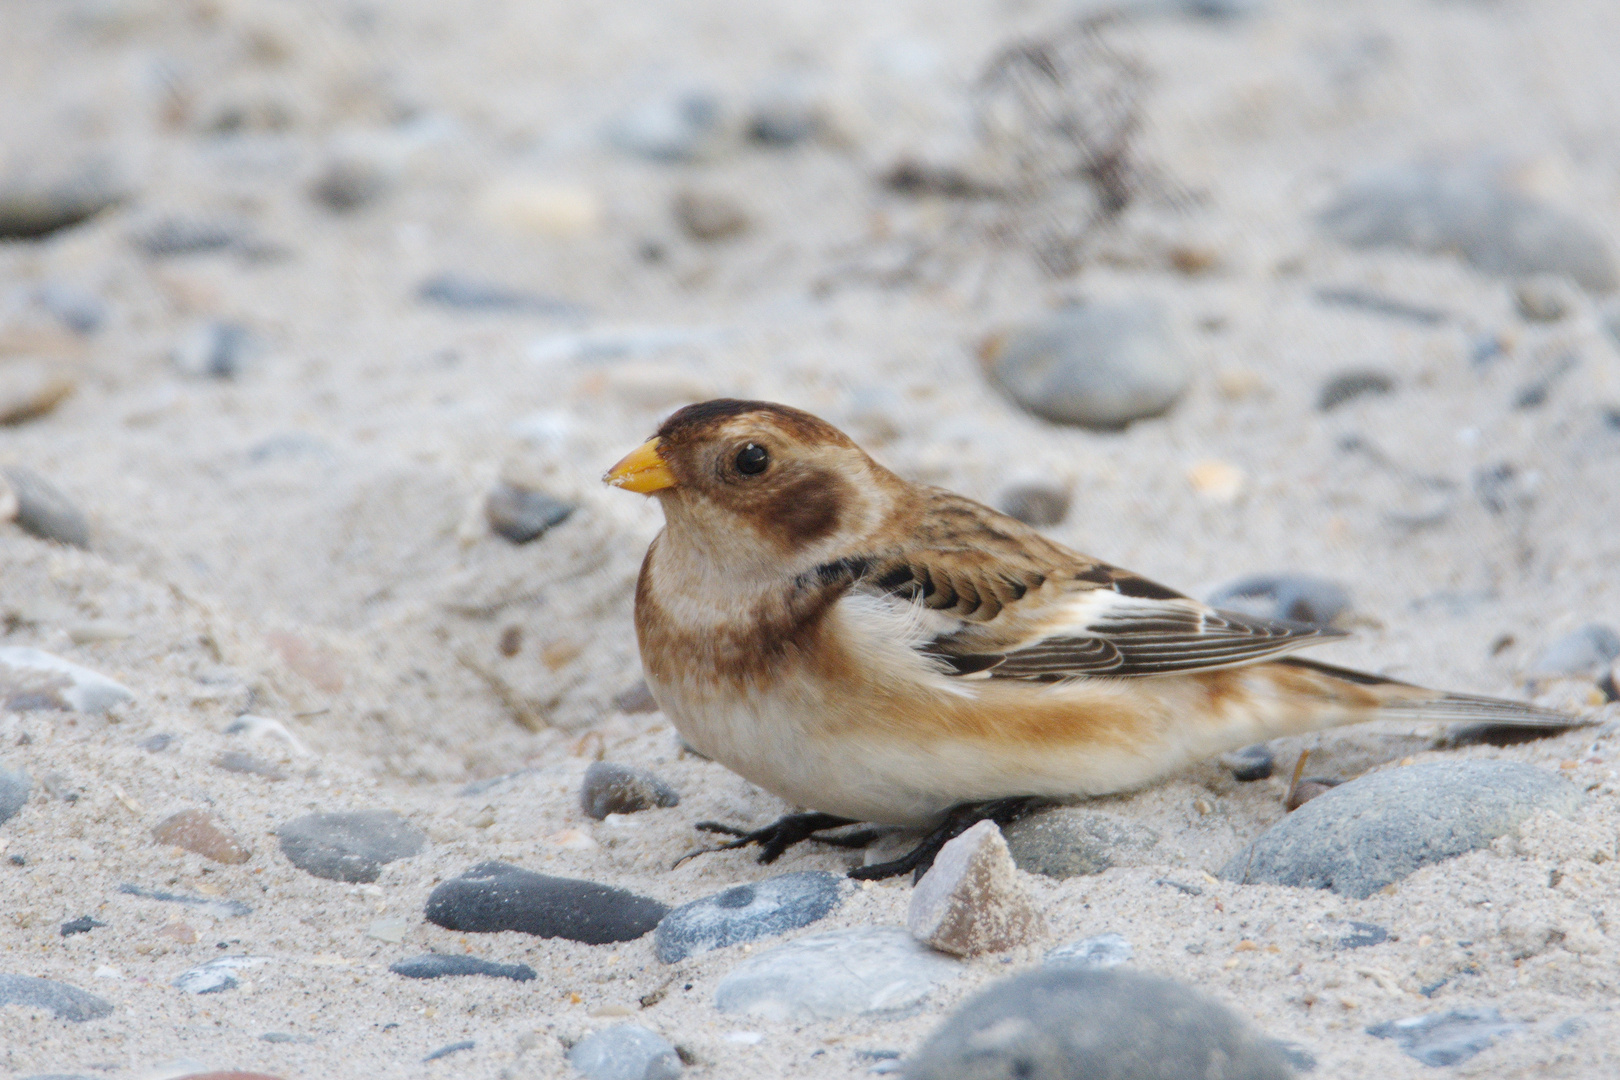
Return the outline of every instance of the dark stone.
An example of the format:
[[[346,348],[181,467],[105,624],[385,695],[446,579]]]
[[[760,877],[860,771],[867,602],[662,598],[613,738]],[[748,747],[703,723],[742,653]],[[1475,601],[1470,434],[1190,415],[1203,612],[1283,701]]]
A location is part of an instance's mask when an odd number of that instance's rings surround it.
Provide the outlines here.
[[[0,471],[16,496],[18,505],[15,521],[24,531],[39,538],[84,548],[89,547],[89,526],[83,515],[67,496],[42,476],[24,466],[0,466]]]
[[[1340,937],[1335,944],[1335,949],[1348,950],[1377,945],[1383,943],[1389,939],[1388,931],[1379,925],[1365,922],[1349,921],[1347,925],[1349,932]]]
[[[584,1037],[568,1051],[569,1063],[589,1080],[674,1080],[683,1072],[678,1050],[659,1035],[643,1027],[625,1024],[594,1032]]]
[[[1583,795],[1573,784],[1549,770],[1517,762],[1468,760],[1412,765],[1368,774],[1324,792],[1267,830],[1229,861],[1219,876],[1230,881],[1331,889],[1339,894],[1361,899],[1425,866],[1486,846],[1540,809],[1570,813]]]
[[[1051,421],[1098,430],[1121,430],[1134,421],[1164,414],[1179,399],[1190,381],[1189,367],[1163,308],[1149,301],[1072,307],[1043,316],[1011,334],[992,348],[987,369],[991,380],[1024,410]]]
[[[429,979],[450,976],[480,975],[507,978],[517,981],[529,981],[536,978],[536,972],[531,967],[521,964],[502,964],[463,954],[426,954],[390,964],[390,971],[408,978]]]
[[[20,179],[0,184],[0,240],[37,240],[82,223],[123,201],[125,194],[102,173],[89,172],[60,180],[43,182]]]
[[[1512,406],[1518,410],[1533,410],[1545,405],[1556,386],[1578,363],[1578,357],[1573,353],[1563,353],[1543,365],[1541,371],[1516,392]]]
[[[138,251],[151,258],[157,259],[188,255],[220,252],[248,245],[242,227],[231,223],[166,217],[131,237],[131,241]]]
[[[1319,411],[1328,412],[1357,398],[1369,395],[1388,395],[1395,389],[1396,383],[1393,377],[1384,372],[1368,369],[1358,369],[1340,373],[1330,378],[1323,386],[1319,394],[1317,405]]]
[[[1247,1025],[1227,1007],[1196,990],[1171,981],[1122,969],[1055,968],[1026,973],[996,982],[961,1005],[906,1064],[907,1080],[1061,1080],[1152,1077],[1156,1080],[1205,1080],[1212,1077],[1248,1080],[1285,1080],[1295,1074],[1276,1044]]]
[[[730,196],[719,192],[683,188],[672,200],[671,211],[674,219],[688,237],[701,242],[714,242],[739,236],[748,230],[751,223],[748,213],[739,202]]]
[[[90,932],[94,928],[107,926],[108,924],[95,919],[88,915],[62,923],[60,927],[60,935],[65,938],[72,935]]]
[[[1325,626],[1329,625],[1351,608],[1348,592],[1335,581],[1308,575],[1278,574],[1246,577],[1220,587],[1207,597],[1209,605],[1267,618]]]
[[[370,162],[351,159],[334,159],[326,164],[310,185],[309,196],[313,201],[338,214],[353,213],[376,201],[388,192],[392,185],[388,171]]]
[[[1489,1047],[1496,1037],[1516,1031],[1523,1025],[1510,1021],[1504,1021],[1496,1008],[1465,1008],[1437,1014],[1381,1023],[1365,1029],[1373,1036],[1395,1040],[1404,1053],[1431,1067],[1454,1065],[1473,1057]]]
[[[638,939],[652,930],[669,910],[667,905],[617,888],[581,880],[539,874],[504,863],[492,861],[476,865],[458,878],[443,883],[432,891],[425,908],[426,919],[447,929],[466,932],[519,931],[541,937],[560,937],[593,945]]]
[[[732,888],[673,909],[658,924],[654,937],[655,956],[664,963],[675,963],[690,955],[780,934],[818,921],[838,906],[842,898],[840,878],[823,870],[785,874]]]
[[[11,1005],[50,1009],[56,1018],[76,1022],[103,1018],[113,1013],[113,1005],[100,998],[71,985],[52,980],[22,975],[0,973],[0,1006]]]
[[[1069,493],[1062,488],[1038,483],[1026,483],[1011,486],[1003,491],[998,500],[998,508],[1007,515],[1033,527],[1048,527],[1060,524],[1068,514],[1071,501]]]
[[[422,1059],[424,1063],[440,1059],[457,1052],[474,1049],[476,1045],[475,1040],[464,1040],[444,1046],[428,1054]]]
[[[378,878],[382,865],[418,854],[427,839],[423,832],[392,811],[377,810],[306,815],[283,824],[276,830],[283,854],[295,865],[317,877],[338,881],[361,883],[373,882]]]
[[[26,804],[32,789],[31,780],[27,772],[19,769],[15,770],[0,766],[0,825],[18,813]]]
[[[1234,779],[1240,782],[1253,782],[1266,779],[1273,775],[1275,767],[1275,757],[1267,744],[1259,743],[1220,756],[1220,763],[1229,769]]]
[[[515,544],[527,543],[540,537],[551,528],[564,522],[573,512],[573,506],[544,494],[501,483],[491,490],[485,502],[485,515],[493,531]]]
[[[629,814],[656,807],[665,808],[679,805],[680,794],[665,781],[649,771],[603,761],[590,763],[585,775],[580,794],[581,807],[588,817],[602,821],[609,813]]]
[[[580,305],[563,299],[541,295],[451,273],[443,273],[428,279],[417,289],[417,298],[423,302],[465,311],[524,314],[577,318],[589,313]]]

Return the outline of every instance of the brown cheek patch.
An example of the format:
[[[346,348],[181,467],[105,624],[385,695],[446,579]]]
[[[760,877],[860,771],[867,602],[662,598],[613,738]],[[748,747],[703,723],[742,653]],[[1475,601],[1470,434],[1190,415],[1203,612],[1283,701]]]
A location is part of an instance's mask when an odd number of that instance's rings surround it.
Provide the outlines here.
[[[760,509],[764,530],[778,538],[789,549],[818,542],[836,531],[851,493],[847,482],[831,472],[814,470],[790,478],[767,497]]]

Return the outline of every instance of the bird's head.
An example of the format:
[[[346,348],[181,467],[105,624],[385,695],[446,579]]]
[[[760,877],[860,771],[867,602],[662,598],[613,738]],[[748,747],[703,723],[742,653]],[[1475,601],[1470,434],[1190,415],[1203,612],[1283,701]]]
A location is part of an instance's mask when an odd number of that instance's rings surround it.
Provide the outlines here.
[[[672,538],[739,567],[762,561],[780,567],[817,562],[821,556],[872,530],[886,507],[881,490],[893,478],[838,429],[803,411],[767,402],[719,399],[683,407],[664,422],[656,436],[626,456],[603,477],[606,484],[660,498]]]

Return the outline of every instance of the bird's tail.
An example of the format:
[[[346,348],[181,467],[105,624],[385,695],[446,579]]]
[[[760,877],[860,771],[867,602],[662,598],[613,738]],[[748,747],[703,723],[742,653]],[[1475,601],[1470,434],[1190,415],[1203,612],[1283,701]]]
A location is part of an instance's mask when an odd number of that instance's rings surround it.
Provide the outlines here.
[[[1448,722],[1472,722],[1527,729],[1543,729],[1546,735],[1588,725],[1594,721],[1525,702],[1432,690],[1375,675],[1297,657],[1287,657],[1270,662],[1280,668],[1293,669],[1288,675],[1309,677],[1318,692],[1345,704],[1340,724],[1376,719]]]

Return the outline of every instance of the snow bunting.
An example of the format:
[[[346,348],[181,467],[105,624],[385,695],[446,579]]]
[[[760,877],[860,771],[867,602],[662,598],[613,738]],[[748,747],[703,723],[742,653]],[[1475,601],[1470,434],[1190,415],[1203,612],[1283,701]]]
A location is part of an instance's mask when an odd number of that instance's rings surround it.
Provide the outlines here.
[[[814,831],[856,822],[963,829],[979,816],[1009,821],[1031,800],[1093,796],[1139,787],[1209,756],[1256,742],[1371,719],[1479,720],[1563,728],[1580,721],[1529,704],[1434,691],[1285,654],[1342,635],[1338,630],[1219,611],[1153,581],[1063,547],[1017,521],[949,491],[905,481],[875,462],[842,432],[808,413],[776,404],[724,399],[684,407],[604,476],[607,484],[659,498],[667,523],[647,551],[636,590],[635,625],[648,687],[684,738],[700,752],[791,803],[814,810],[753,833],[713,826],[764,846],[766,861]]]

